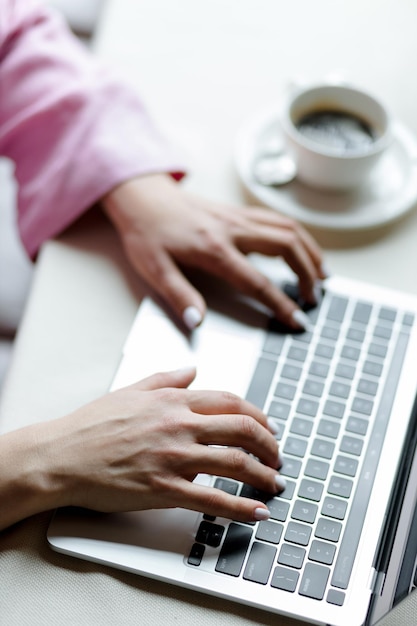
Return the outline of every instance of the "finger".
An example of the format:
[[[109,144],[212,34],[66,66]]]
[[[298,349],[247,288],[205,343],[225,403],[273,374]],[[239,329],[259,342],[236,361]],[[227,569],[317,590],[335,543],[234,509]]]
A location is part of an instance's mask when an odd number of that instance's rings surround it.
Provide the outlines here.
[[[250,221],[254,221],[265,226],[269,229],[277,230],[278,229],[285,229],[296,233],[305,247],[315,266],[320,278],[324,279],[327,275],[323,268],[323,256],[320,247],[312,236],[302,225],[295,221],[279,214],[276,211],[266,210],[259,207],[247,207],[247,216]]]
[[[195,367],[190,367],[167,372],[162,372],[156,373],[132,385],[133,388],[144,390],[154,390],[168,387],[187,388],[195,378],[196,374],[196,370]]]
[[[208,415],[229,414],[242,414],[249,415],[265,427],[266,425],[266,416],[257,406],[230,392],[226,391],[199,390],[197,391],[190,391],[188,405],[193,412]]]
[[[219,489],[204,486],[184,480],[179,482],[180,494],[175,494],[175,500],[181,499],[182,507],[216,517],[222,517],[238,521],[258,521],[268,519],[270,515],[266,504],[259,500],[231,495]],[[277,490],[275,489],[271,496],[275,494]]]
[[[224,466],[204,467],[204,472],[223,475],[227,462],[232,469],[240,469],[241,464],[245,469],[247,462],[253,470],[252,464],[247,460],[252,458],[246,452],[250,453],[260,460],[263,464],[275,470],[281,465],[278,450],[278,443],[271,433],[256,422],[246,416],[221,416],[208,420],[202,420],[195,439],[207,447],[198,447],[195,462],[199,464],[198,470],[203,472],[203,460],[219,463],[223,462]],[[228,446],[224,456],[216,456],[216,448],[212,446]],[[247,468],[247,477],[251,469]],[[188,450],[191,456],[192,450]],[[243,474],[238,473],[236,477]],[[239,450],[240,448],[246,451]]]
[[[296,330],[305,329],[309,323],[307,318],[298,306],[263,274],[256,269],[241,252],[231,247],[225,251],[222,259],[217,259],[216,263],[210,266],[211,273],[224,279],[226,277],[229,283],[242,292],[260,302],[270,309],[278,320],[288,327]]]
[[[161,251],[157,256],[154,252],[149,251],[149,255],[144,254],[148,259],[145,265],[142,263],[137,269],[150,285],[161,297],[168,305],[177,317],[191,330],[198,326],[203,320],[206,310],[206,305],[204,300],[198,290],[193,287],[169,255],[165,251]]]

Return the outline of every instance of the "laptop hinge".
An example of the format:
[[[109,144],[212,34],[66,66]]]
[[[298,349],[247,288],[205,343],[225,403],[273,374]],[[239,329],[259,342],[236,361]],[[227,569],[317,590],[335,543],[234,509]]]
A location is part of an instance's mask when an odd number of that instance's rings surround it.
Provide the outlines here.
[[[386,573],[382,571],[378,571],[374,568],[372,568],[369,580],[369,587],[372,593],[378,596],[382,595],[383,588],[385,581]]]

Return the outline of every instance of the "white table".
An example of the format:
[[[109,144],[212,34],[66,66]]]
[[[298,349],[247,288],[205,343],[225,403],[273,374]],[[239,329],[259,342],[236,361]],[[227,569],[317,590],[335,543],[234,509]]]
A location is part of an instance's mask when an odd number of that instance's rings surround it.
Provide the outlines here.
[[[239,127],[251,113],[280,97],[289,80],[301,76],[318,79],[337,69],[383,98],[395,115],[417,133],[417,40],[414,33],[417,10],[414,0],[352,0],[348,3],[337,0],[294,0],[289,4],[274,0],[211,0],[205,3],[188,0],[113,0],[108,0],[95,43],[96,51],[123,72],[143,94],[156,119],[182,149],[192,165],[186,185],[197,192],[217,199],[242,202],[245,198],[233,167],[233,143]],[[32,292],[18,337],[14,360],[4,390],[0,412],[2,430],[61,415],[106,391],[118,363],[121,347],[144,290],[129,268],[113,232],[101,217],[91,212],[61,238],[45,246],[38,263]],[[0,622],[8,626],[27,624],[220,624],[295,624],[286,620],[255,610],[52,553],[46,545],[45,534],[50,514],[43,514],[13,527],[0,536]],[[327,266],[333,271],[406,290],[417,292],[414,270],[417,264],[417,211],[388,228],[353,234],[315,232],[325,249]],[[417,597],[412,596],[383,622],[387,625],[415,623]]]

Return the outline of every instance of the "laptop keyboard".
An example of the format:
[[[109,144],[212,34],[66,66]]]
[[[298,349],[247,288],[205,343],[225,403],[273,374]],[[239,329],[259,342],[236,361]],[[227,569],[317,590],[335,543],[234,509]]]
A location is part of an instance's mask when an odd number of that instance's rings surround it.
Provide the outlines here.
[[[287,483],[285,491],[273,497],[248,485],[220,477],[216,479],[215,486],[230,493],[263,501],[271,512],[271,520],[248,524],[203,516],[187,561],[190,566],[204,567],[204,554],[218,552],[215,568],[217,572],[338,605],[343,605],[385,435],[414,317],[412,313],[323,292],[321,303],[306,312],[310,321],[309,330],[299,334],[289,334],[272,321],[247,394],[247,399],[260,407],[275,421],[283,464],[280,470]],[[286,290],[294,299],[298,296],[290,284]]]

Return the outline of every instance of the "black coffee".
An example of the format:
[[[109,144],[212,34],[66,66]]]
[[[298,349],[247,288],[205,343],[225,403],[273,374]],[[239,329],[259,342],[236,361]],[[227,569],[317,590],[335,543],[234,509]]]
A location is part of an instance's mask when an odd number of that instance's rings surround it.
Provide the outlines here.
[[[354,115],[349,113],[327,110],[321,110],[306,114],[300,119],[296,125],[300,133],[301,133],[309,139],[342,153],[357,152],[362,152],[367,150],[377,138],[376,134],[372,128],[364,121]]]

